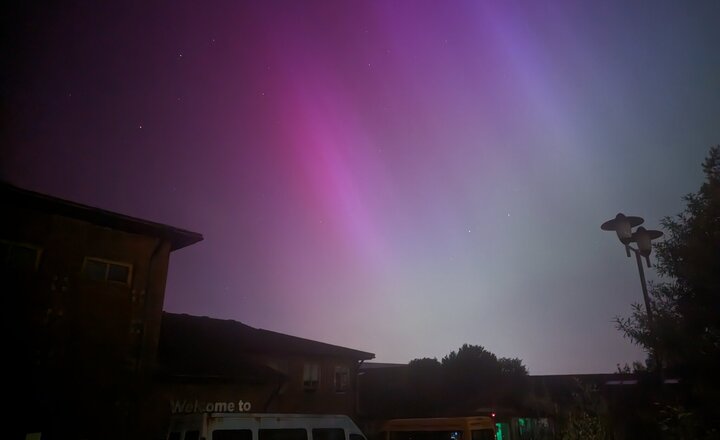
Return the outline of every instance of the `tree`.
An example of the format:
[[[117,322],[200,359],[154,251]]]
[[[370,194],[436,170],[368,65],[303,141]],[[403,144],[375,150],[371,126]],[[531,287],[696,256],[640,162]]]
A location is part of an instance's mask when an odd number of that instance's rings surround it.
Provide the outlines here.
[[[698,432],[697,436],[717,435],[720,418],[720,382],[717,371],[720,371],[720,145],[711,148],[702,166],[706,179],[698,192],[685,196],[686,208],[677,216],[664,218],[661,223],[665,231],[665,240],[657,245],[656,268],[666,281],[651,285],[650,302],[654,312],[653,329],[649,325],[646,314],[639,304],[634,304],[631,317],[616,319],[617,325],[624,335],[650,352],[655,343],[658,347],[667,372],[679,376],[692,385],[692,407],[686,410],[702,419],[700,425],[703,432]]]
[[[456,351],[451,352],[440,361],[434,358],[413,359],[408,366],[408,406],[417,414],[439,415],[438,411],[456,408],[477,406],[478,399],[484,404],[489,405],[505,397],[513,386],[517,387],[525,382],[517,379],[528,375],[527,369],[518,358],[498,358],[495,354],[478,345],[465,344]]]
[[[562,419],[560,436],[561,440],[604,440],[612,438],[611,431],[611,424],[609,418],[609,413],[606,400],[601,395],[597,388],[577,381],[574,388],[576,388],[572,394],[573,402],[566,411]]]
[[[488,376],[496,376],[500,374],[501,369],[496,355],[488,351],[483,346],[464,344],[457,352],[453,351],[442,359],[442,365],[446,371],[463,376],[475,376],[479,375]]]
[[[463,344],[457,352],[453,351],[442,359],[441,365],[446,374],[462,378],[475,377],[481,377],[494,378],[500,376],[528,376],[528,371],[519,358],[497,358],[497,356],[483,347],[478,345]],[[412,362],[428,362],[433,361],[437,363],[435,359],[430,360],[426,359],[416,360]]]
[[[423,370],[427,369],[430,370],[435,370],[441,368],[441,363],[435,358],[418,358],[410,361],[408,365],[410,369],[414,369]]]
[[[522,360],[518,358],[501,358],[497,360],[500,367],[500,372],[502,375],[513,376],[527,376],[528,372],[527,368],[522,364]]]
[[[406,399],[405,408],[412,411],[412,414],[418,416],[432,416],[436,406],[444,400],[444,376],[441,363],[435,358],[413,359],[408,365],[408,380],[410,387],[406,392]]]

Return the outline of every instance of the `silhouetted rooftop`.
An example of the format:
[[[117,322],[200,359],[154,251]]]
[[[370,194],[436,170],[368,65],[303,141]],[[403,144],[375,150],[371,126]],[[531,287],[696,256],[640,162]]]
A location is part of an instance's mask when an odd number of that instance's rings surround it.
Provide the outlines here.
[[[0,197],[2,203],[27,209],[65,216],[88,222],[100,226],[132,233],[165,238],[170,241],[172,251],[200,242],[203,238],[201,234],[163,224],[153,222],[70,201],[17,187],[6,182],[0,182]]]
[[[390,363],[370,362],[366,362],[361,365],[360,369],[363,370],[375,369],[388,368],[400,368],[407,367],[408,364],[396,363]]]
[[[246,367],[251,364],[247,361],[247,355],[258,354],[276,354],[346,358],[360,360],[372,359],[374,354],[298,337],[252,327],[237,321],[163,312],[158,354],[160,363],[173,371],[184,370],[195,372],[214,368],[215,363],[228,365],[237,362]]]

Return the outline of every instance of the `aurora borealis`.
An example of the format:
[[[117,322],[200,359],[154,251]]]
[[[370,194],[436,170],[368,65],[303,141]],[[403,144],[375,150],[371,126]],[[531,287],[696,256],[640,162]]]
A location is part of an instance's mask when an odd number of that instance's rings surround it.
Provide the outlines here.
[[[167,311],[239,320],[253,326],[373,352],[381,362],[406,362],[417,357],[441,357],[465,343],[480,344],[500,356],[521,357],[532,374],[611,372],[616,364],[642,359],[642,353],[616,331],[611,318],[629,313],[631,302],[642,302],[636,267],[614,237],[601,231],[599,225],[619,212],[645,217],[647,227],[658,228],[661,217],[681,211],[683,194],[697,190],[702,180],[700,164],[709,147],[720,140],[720,2],[344,1],[180,2],[61,3],[17,6],[6,15],[1,177],[16,185],[87,204],[201,232],[206,241],[172,255],[165,302]]]

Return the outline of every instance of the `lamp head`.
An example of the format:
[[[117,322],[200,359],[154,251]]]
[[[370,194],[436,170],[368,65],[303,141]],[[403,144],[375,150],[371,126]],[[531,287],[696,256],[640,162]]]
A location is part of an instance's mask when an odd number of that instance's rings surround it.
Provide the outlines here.
[[[652,251],[652,240],[659,238],[664,234],[660,231],[654,230],[647,230],[641,226],[632,235],[632,241],[635,241],[641,254],[645,257],[649,257]]]
[[[615,218],[604,222],[601,226],[601,230],[611,231],[615,231],[619,240],[620,240],[622,244],[627,245],[632,241],[633,231],[632,233],[632,228],[643,223],[644,221],[641,217],[631,216],[626,216],[622,213],[618,213]]]

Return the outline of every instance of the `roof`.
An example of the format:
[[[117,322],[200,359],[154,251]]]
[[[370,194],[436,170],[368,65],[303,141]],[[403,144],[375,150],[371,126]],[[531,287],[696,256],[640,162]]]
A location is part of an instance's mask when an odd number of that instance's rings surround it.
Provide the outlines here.
[[[364,362],[360,367],[361,370],[379,369],[386,368],[400,368],[407,367],[409,364],[391,363],[369,362]]]
[[[237,321],[163,312],[158,355],[161,363],[180,361],[190,358],[225,359],[251,354],[274,354],[330,357],[363,360],[374,358],[374,354],[321,342],[252,327]]]
[[[17,187],[5,182],[0,181],[0,193],[3,203],[27,209],[60,215],[88,222],[99,226],[142,235],[164,238],[170,241],[172,250],[177,250],[201,241],[203,238],[201,234],[163,224],[153,222],[77,203]]]

